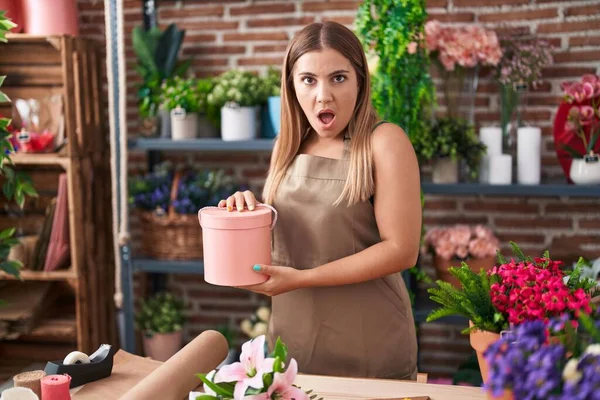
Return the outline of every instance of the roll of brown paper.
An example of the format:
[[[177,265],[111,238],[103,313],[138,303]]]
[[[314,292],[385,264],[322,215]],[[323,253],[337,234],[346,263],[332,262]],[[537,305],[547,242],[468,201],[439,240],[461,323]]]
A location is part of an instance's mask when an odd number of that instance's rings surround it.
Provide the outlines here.
[[[34,371],[24,372],[13,377],[14,387],[23,387],[31,389],[40,399],[41,397],[41,379],[45,377],[46,373],[42,370],[36,370]]]
[[[202,382],[196,377],[196,373],[207,373],[214,369],[226,358],[228,351],[227,341],[223,335],[216,331],[205,331],[193,340],[124,395],[120,400],[133,400],[157,398],[164,400],[181,400],[188,397],[189,392],[196,388]]]

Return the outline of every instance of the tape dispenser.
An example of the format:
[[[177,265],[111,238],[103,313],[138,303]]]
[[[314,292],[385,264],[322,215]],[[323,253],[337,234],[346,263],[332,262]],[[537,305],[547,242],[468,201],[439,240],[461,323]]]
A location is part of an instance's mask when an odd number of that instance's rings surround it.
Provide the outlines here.
[[[64,374],[68,374],[71,378],[70,388],[78,387],[84,384],[111,376],[112,371],[114,355],[116,351],[111,345],[106,344],[102,344],[93,354],[89,356],[82,352],[78,351],[74,351],[70,353],[62,360],[48,362],[44,370],[47,375]]]

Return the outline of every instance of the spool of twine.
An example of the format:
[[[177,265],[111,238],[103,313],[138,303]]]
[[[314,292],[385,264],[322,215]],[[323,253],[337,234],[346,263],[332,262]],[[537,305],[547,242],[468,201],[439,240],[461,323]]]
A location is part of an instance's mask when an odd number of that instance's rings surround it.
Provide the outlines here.
[[[41,380],[42,400],[70,400],[71,398],[69,390],[71,379],[69,375],[65,374],[63,375],[50,375],[45,377]]]
[[[21,373],[13,377],[14,387],[23,387],[31,389],[40,399],[41,397],[41,379],[45,377],[46,373],[42,370],[37,370]]]

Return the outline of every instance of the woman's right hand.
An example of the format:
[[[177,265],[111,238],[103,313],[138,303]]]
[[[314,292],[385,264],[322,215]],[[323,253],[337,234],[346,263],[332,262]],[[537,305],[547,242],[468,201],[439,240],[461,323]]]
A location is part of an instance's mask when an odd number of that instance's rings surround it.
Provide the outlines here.
[[[232,211],[236,209],[241,212],[246,205],[251,212],[256,207],[257,201],[254,195],[251,191],[247,190],[243,192],[238,191],[233,194],[226,199],[220,200],[218,204],[218,207],[222,208],[226,207],[228,211]]]

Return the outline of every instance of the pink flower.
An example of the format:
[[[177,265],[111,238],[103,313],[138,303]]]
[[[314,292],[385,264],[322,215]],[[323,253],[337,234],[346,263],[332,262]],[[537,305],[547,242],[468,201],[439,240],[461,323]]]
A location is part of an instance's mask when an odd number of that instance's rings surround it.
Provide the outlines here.
[[[407,49],[408,53],[411,54],[415,54],[417,50],[417,44],[416,42],[412,42],[408,44]]]
[[[594,117],[595,111],[591,106],[583,105],[585,106],[581,106],[579,111],[580,117],[580,123],[583,125],[589,125],[592,121]]]
[[[471,230],[469,226],[465,225],[456,225],[450,232],[450,242],[457,246],[468,246],[471,235]]]
[[[436,246],[435,247],[435,253],[442,258],[445,259],[449,260],[454,258],[456,246],[449,241],[442,241]]]
[[[293,386],[297,373],[297,364],[296,360],[292,358],[287,369],[284,373],[280,373],[276,372],[274,375],[274,379],[267,392],[257,395],[253,395],[244,397],[244,400],[270,400],[274,398],[280,400],[309,400],[309,395],[298,388]]]
[[[482,225],[476,225],[473,229],[474,234],[477,238],[486,239],[492,238],[493,235],[491,230],[488,228]]]
[[[263,374],[273,372],[274,358],[265,358],[264,352],[265,336],[261,335],[254,339],[243,344],[240,361],[223,367],[217,372],[214,383],[229,382],[235,382],[234,399],[239,400],[243,398],[247,389],[250,387],[257,389],[263,389]]]

